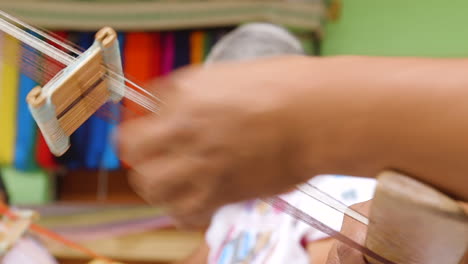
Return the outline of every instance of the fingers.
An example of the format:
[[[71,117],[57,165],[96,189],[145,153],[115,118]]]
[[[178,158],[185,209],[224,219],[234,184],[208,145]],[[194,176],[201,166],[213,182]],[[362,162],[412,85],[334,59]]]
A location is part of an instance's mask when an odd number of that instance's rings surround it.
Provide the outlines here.
[[[329,253],[327,264],[368,264],[361,252],[358,251],[336,240]],[[341,233],[360,244],[364,245],[367,231],[366,226],[355,220],[349,217],[345,216],[341,230]],[[366,215],[370,207],[370,201],[365,202],[351,206],[351,209],[357,211]]]
[[[148,202],[154,205],[161,206],[167,209],[169,214],[179,220],[181,219],[186,220],[190,215],[196,221],[198,217],[203,224],[206,220],[206,214],[210,215],[217,203],[209,200],[213,192],[210,187],[210,184],[203,180],[206,176],[217,174],[217,167],[207,165],[207,161],[193,158],[189,156],[177,156],[171,153],[167,156],[141,163],[134,167],[129,177],[129,181],[135,191]],[[187,221],[181,221],[183,225]]]
[[[131,165],[135,165],[146,162],[147,160],[157,158],[175,152],[182,153],[182,151],[189,143],[193,141],[197,134],[193,123],[185,121],[181,121],[177,118],[172,116],[171,121],[164,117],[157,117],[153,115],[129,121],[121,125],[117,133],[117,137],[120,155],[123,160]]]
[[[365,225],[345,215],[343,222],[341,233],[362,244],[365,242],[366,235],[367,233],[367,229]],[[371,200],[353,205],[349,208],[360,213],[365,216],[368,215],[369,209],[370,211]]]
[[[151,115],[128,121],[124,123],[118,128],[117,135],[117,142],[121,159],[130,164],[134,165],[139,161],[143,161],[152,154],[158,154],[158,152],[165,153],[158,142],[152,138],[157,136],[160,141],[165,141],[169,140],[171,136],[168,131],[160,126],[154,125],[157,123],[157,119]]]
[[[167,156],[145,162],[138,165],[133,168],[134,172],[130,175],[129,179],[131,183],[137,189],[154,204],[167,203],[172,203],[177,200],[182,196],[187,196],[189,192],[199,191],[202,186],[197,180],[201,175],[209,173],[207,169],[194,160],[186,156],[176,156],[172,154]]]
[[[153,94],[162,95],[163,99],[167,97],[165,96],[177,91],[177,80],[183,79],[190,78],[190,76],[195,74],[201,68],[198,66],[190,65],[178,69],[174,71],[170,75],[162,76],[164,77],[159,77],[148,82],[145,86],[146,90]]]
[[[212,217],[214,213],[214,211],[206,211],[204,212],[199,214],[187,216],[181,217],[183,216],[175,216],[173,222],[176,228],[182,229],[185,230],[205,230],[209,228]]]
[[[328,257],[326,264],[368,264],[363,255],[358,251],[336,240],[330,251]]]

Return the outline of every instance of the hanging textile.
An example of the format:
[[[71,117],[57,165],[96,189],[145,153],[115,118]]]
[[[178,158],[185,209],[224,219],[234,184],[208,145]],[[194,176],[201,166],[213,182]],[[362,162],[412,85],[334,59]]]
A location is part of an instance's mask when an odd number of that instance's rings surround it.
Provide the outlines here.
[[[204,50],[203,59],[206,60],[211,50],[212,46],[214,46],[215,40],[214,42],[213,31],[211,30],[209,30],[204,32],[204,47],[203,45]]]
[[[151,53],[152,61],[151,74],[150,74],[152,79],[161,76],[162,72],[162,63],[161,65],[162,59],[162,43],[161,45],[162,40],[161,33],[155,32],[157,33],[152,33],[152,46]]]
[[[19,62],[21,45],[19,41],[8,35],[4,35],[3,38],[2,52],[0,88],[0,164],[13,164],[15,156],[16,126],[17,95],[19,72]]]
[[[151,55],[150,56],[153,46],[153,38],[150,33],[140,32],[127,33],[125,40],[124,49],[125,59],[124,63],[126,76],[131,80],[137,83],[144,84],[151,80],[153,59]],[[129,100],[124,99],[123,103],[127,108],[131,110],[136,114],[141,113],[141,108]],[[126,113],[123,118],[128,118],[129,114]]]
[[[181,31],[179,31],[175,32],[175,54],[174,65],[173,69],[177,69],[186,66],[190,64],[191,57],[190,54],[190,32],[185,30]]]
[[[105,169],[112,170],[117,170],[120,166],[120,162],[112,138],[116,128],[116,124],[109,122],[107,129],[107,135],[106,143],[103,154],[101,166]],[[125,43],[125,37],[124,33],[118,33],[118,39],[120,47],[120,50],[122,61],[125,61],[124,47]],[[120,119],[120,112],[119,105],[109,104],[109,110],[116,119]],[[125,70],[125,63],[123,66]]]
[[[41,168],[48,169],[53,169],[57,167],[56,161],[54,157],[50,151],[48,146],[45,140],[40,131],[38,131],[37,141],[36,146],[36,153],[35,157],[37,162]]]
[[[40,131],[38,133],[38,137],[36,149],[36,158],[37,162],[41,168],[54,170],[53,169],[57,168],[57,160],[51,152],[45,140]],[[46,67],[54,67],[53,72],[57,71],[63,66],[49,57],[46,56],[42,58],[45,61],[43,62]],[[55,32],[54,34],[61,39],[66,39],[68,35],[66,32]],[[54,74],[51,74],[44,71],[42,79],[47,80],[53,78]],[[58,48],[61,48],[56,45],[57,44],[48,42]],[[73,164],[70,164],[70,167],[73,167]]]
[[[170,32],[168,32],[163,35],[163,46],[162,71],[162,75],[166,75],[170,73],[172,71],[174,64],[175,48],[175,44],[174,33]]]
[[[190,52],[191,56],[190,62],[191,60],[191,64],[201,64],[204,60],[204,51],[205,39],[205,35],[203,31],[197,30],[198,31],[193,31],[190,36],[190,44],[191,48]]]
[[[17,120],[15,158],[14,164],[15,168],[24,171],[34,169],[36,165],[33,155],[35,151],[37,133],[36,125],[29,110],[26,100],[26,96],[32,89],[38,85],[34,80],[29,77],[24,73],[20,73],[17,102]],[[29,46],[23,43],[22,48],[22,53],[32,53],[35,51]],[[22,60],[20,68],[23,69],[27,67],[26,62]]]
[[[151,79],[152,71],[151,67],[153,63],[153,59],[151,55],[153,48],[153,41],[154,39],[151,33],[139,32],[133,33],[127,33],[126,36],[124,48],[125,60],[124,65],[125,63],[126,74],[133,80],[138,83],[143,83],[143,84]]]
[[[84,145],[83,153],[83,158],[85,167],[89,169],[96,169],[100,167],[102,162],[103,156],[104,151],[107,143],[108,133],[108,127],[107,122],[95,114],[89,118],[82,126],[83,129],[87,130],[89,137],[86,142],[80,142],[83,147]],[[79,38],[78,45],[86,51],[94,42],[95,32],[84,32],[79,34]]]

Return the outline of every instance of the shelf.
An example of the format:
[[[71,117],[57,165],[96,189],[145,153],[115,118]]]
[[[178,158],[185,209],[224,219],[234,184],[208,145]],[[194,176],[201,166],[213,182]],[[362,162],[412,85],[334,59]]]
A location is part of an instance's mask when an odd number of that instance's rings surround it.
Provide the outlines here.
[[[163,0],[108,0],[104,1],[54,0],[24,0],[22,1],[0,1],[0,9],[18,17],[35,26],[58,30],[64,29],[69,30],[96,30],[104,26],[110,26],[118,30],[167,30],[210,27],[231,26],[247,22],[257,21],[272,22],[292,28],[309,31],[320,32],[326,16],[326,1],[318,0],[298,0],[294,1],[280,0]]]

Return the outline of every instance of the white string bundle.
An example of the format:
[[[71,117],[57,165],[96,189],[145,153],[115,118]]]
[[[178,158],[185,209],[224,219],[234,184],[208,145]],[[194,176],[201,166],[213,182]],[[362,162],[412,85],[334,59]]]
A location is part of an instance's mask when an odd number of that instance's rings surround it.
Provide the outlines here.
[[[70,45],[43,31],[31,26],[8,14],[0,10],[0,27],[2,31],[16,38],[25,44],[31,47],[36,51],[41,53],[62,64],[68,66],[76,62],[77,58],[84,53]],[[151,112],[156,113],[159,109],[158,105],[163,103],[161,99],[146,90],[134,82],[116,73],[113,69],[108,69],[108,79],[113,82],[117,82],[123,79],[127,83],[124,96],[127,99],[136,103]],[[31,54],[24,54],[23,59],[26,63],[36,67],[45,72],[49,71],[38,63],[31,59]],[[46,41],[53,43],[62,49],[57,48]],[[36,79],[36,81],[42,81]]]

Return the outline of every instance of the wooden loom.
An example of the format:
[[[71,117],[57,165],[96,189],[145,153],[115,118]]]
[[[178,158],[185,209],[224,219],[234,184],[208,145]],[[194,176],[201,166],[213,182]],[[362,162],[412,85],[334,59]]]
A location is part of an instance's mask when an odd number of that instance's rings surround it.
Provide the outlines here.
[[[468,217],[457,203],[445,195],[413,179],[394,172],[385,172],[378,176],[378,183],[370,214],[366,244],[365,246],[348,244],[370,256],[369,263],[425,264],[459,264],[468,247]],[[72,63],[54,79],[42,88],[38,87],[31,91],[27,99],[34,117],[54,154],[59,155],[63,154],[69,146],[69,136],[102,105],[109,100],[118,101],[123,95],[122,89],[123,85],[121,80],[117,80],[117,86],[113,87],[107,77],[111,71],[119,71],[120,59],[116,45],[115,31],[106,27],[96,35],[96,44],[76,61]],[[346,243],[347,240],[338,235],[334,237]],[[109,47],[113,47],[111,52],[106,52]]]
[[[36,87],[28,94],[27,99],[31,112],[43,134],[51,151],[56,155],[61,157],[70,147],[69,136],[75,131],[103,105],[109,100],[117,102],[123,97],[124,80],[112,80],[108,78],[109,69],[116,71],[119,76],[123,75],[118,42],[116,32],[110,28],[103,28],[96,35],[95,44],[75,61],[62,71],[43,87]]]

